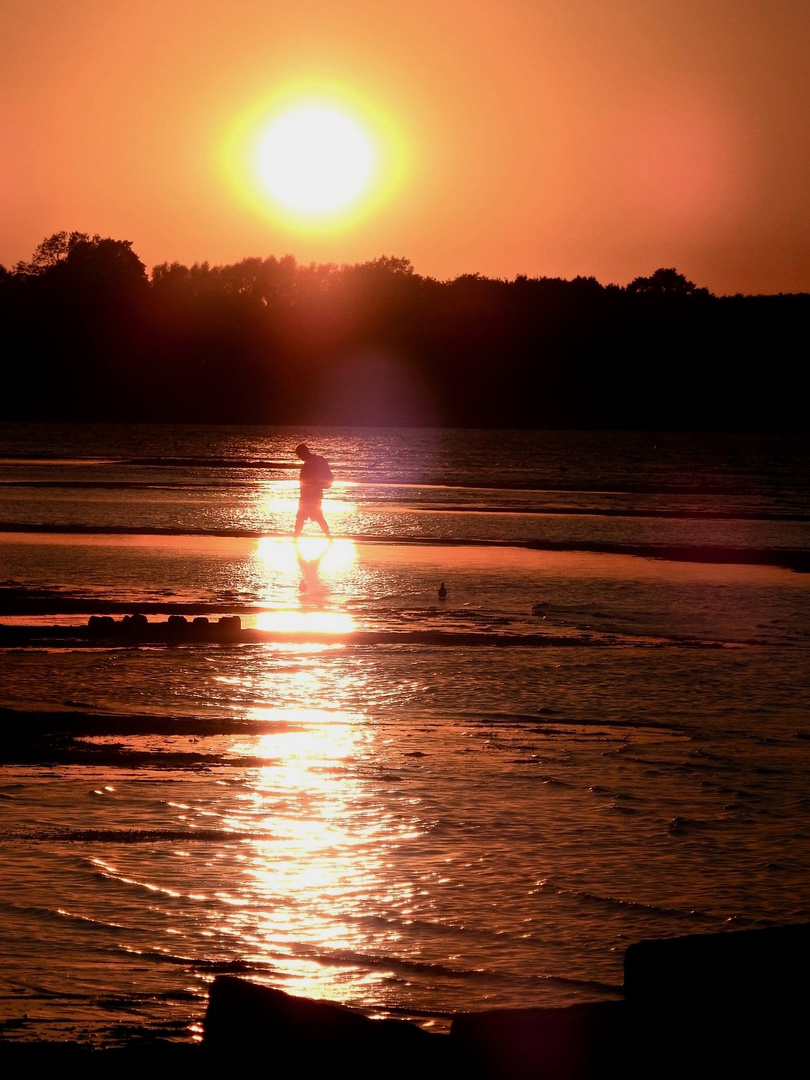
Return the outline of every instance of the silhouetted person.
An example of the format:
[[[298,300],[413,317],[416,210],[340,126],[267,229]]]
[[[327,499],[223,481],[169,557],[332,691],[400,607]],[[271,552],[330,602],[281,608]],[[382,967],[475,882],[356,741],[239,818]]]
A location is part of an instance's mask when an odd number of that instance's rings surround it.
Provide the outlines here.
[[[314,520],[331,540],[331,534],[323,514],[321,504],[324,490],[332,486],[333,475],[326,459],[311,452],[305,443],[301,443],[296,448],[295,453],[303,462],[300,472],[300,497],[294,532],[296,539],[300,534],[307,519]]]
[[[442,581],[438,590],[438,596],[440,600],[445,600],[447,596],[447,592],[444,581]]]

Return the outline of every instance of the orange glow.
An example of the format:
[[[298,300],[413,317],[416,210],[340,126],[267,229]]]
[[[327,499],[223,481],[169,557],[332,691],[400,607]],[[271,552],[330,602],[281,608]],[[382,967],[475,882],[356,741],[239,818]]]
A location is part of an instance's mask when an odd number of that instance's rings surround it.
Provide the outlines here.
[[[255,840],[247,846],[238,894],[245,902],[228,913],[227,925],[219,931],[240,937],[245,955],[262,960],[270,949],[277,972],[295,978],[296,993],[335,1001],[357,994],[345,978],[345,961],[330,964],[325,957],[329,950],[365,952],[380,945],[381,930],[369,928],[366,916],[369,897],[397,893],[391,902],[404,909],[413,899],[413,885],[405,881],[392,884],[390,869],[398,843],[414,834],[413,824],[358,812],[368,797],[361,770],[353,775],[343,762],[361,762],[376,736],[374,726],[359,722],[365,718],[343,709],[295,708],[252,709],[248,715],[257,721],[278,720],[278,731],[241,744],[238,751],[264,758],[269,764],[257,770],[245,794],[244,814],[229,817],[224,824],[237,829],[258,826],[273,835],[273,841]],[[365,977],[370,993],[383,992],[387,973],[379,970]],[[318,948],[318,960],[306,955],[310,942]]]
[[[355,628],[355,621],[349,613],[340,612],[287,610],[262,612],[255,617],[256,628],[265,631],[280,633],[311,634],[319,634],[330,635],[351,633]]]
[[[810,8],[797,0],[772,5],[686,0],[674,7],[642,1],[544,4],[515,0],[433,0],[429,5],[381,4],[376,0],[292,4],[274,0],[244,0],[238,5],[180,0],[86,0],[81,4],[5,4],[2,19],[4,122],[0,136],[0,263],[9,268],[55,231],[75,229],[128,240],[149,269],[162,262],[230,264],[246,257],[291,254],[301,263],[358,263],[386,254],[408,257],[417,273],[442,280],[475,271],[490,277],[591,275],[621,285],[660,266],[675,266],[690,279],[719,293],[810,291],[810,144],[805,131],[810,72],[806,54]],[[308,101],[344,112],[365,132],[375,153],[364,194],[338,212],[310,215],[273,200],[255,168],[258,143],[280,111]],[[648,122],[647,102],[661,115]]]
[[[302,563],[307,564],[317,563],[319,571],[335,574],[342,573],[357,560],[357,549],[354,541],[346,538],[337,538],[330,541],[321,535],[300,536],[297,542],[289,537],[279,537],[267,536],[257,540],[255,556],[264,565],[266,574],[275,571],[297,574]]]
[[[617,198],[626,198],[637,228],[646,229],[653,221],[660,227],[690,228],[700,223],[715,235],[722,235],[737,222],[750,195],[746,166],[746,136],[736,130],[730,117],[724,114],[718,102],[707,99],[694,100],[679,87],[671,87],[657,97],[629,107],[617,119],[610,136],[614,144]]]
[[[257,629],[282,634],[310,635],[340,635],[350,633],[356,629],[352,614],[336,608],[332,593],[341,588],[344,579],[358,559],[355,542],[347,539],[328,540],[325,536],[301,536],[297,541],[288,538],[264,537],[257,542],[254,557],[261,575],[267,582],[268,599],[280,585],[297,598],[285,607],[259,613],[251,620]]]

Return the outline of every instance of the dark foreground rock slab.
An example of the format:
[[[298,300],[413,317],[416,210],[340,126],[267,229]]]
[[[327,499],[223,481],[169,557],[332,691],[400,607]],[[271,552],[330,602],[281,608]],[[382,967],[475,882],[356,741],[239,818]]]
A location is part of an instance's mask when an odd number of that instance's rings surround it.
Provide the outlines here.
[[[303,999],[224,975],[213,983],[204,1024],[206,1048],[228,1061],[245,1052],[290,1062],[304,1075],[350,1075],[355,1077],[460,1078],[470,1080],[605,1080],[627,1076],[628,1049],[625,1004],[621,1002],[605,1002],[560,1008],[497,1010],[455,1015],[449,1035],[430,1034],[407,1022],[370,1020],[356,1010],[326,1002]]]
[[[639,1076],[656,1074],[662,1078],[692,1076],[720,1077],[733,1076],[786,1077],[803,1074],[797,1063],[806,1059],[806,1028],[810,996],[806,977],[810,960],[810,924],[638,942],[626,949],[624,995],[632,1025],[632,1061]]]
[[[329,1002],[309,1000],[230,976],[220,976],[212,983],[204,1025],[204,1046],[212,1055],[226,1059],[236,1054],[259,1053],[263,1061],[275,1063],[275,1075],[322,1075],[435,1077],[448,1075],[450,1046],[448,1037],[427,1032],[408,1022],[392,1020],[372,1020],[357,1010]],[[287,1072],[277,1066],[283,1061],[290,1065]]]
[[[329,1003],[304,1000],[231,977],[220,977],[213,983],[205,1026],[205,1045],[221,1053],[248,1045],[299,1062],[304,1069],[334,1069],[364,1076],[384,1075],[462,1077],[468,1080],[636,1080],[738,1076],[789,1077],[805,1053],[805,1021],[809,1002],[805,976],[810,958],[810,925],[733,932],[637,943],[626,951],[624,1000],[579,1004],[568,1007],[481,1011],[455,1015],[449,1036],[432,1035],[404,1022],[371,1020],[352,1009]]]
[[[624,1002],[599,1002],[560,1008],[539,1008],[491,1011],[460,1014],[453,1018],[451,1034],[457,1061],[465,1065],[465,1075],[506,1080],[607,1080],[626,1075],[628,1056],[627,1011]]]
[[[660,1006],[687,1005],[692,1009],[715,1008],[721,1004],[737,1009],[746,1002],[754,1000],[783,1007],[796,1000],[797,985],[804,982],[810,960],[810,923],[751,930],[642,941],[627,947],[624,962],[624,992],[626,1001],[633,1006],[643,1006],[653,1001]]]

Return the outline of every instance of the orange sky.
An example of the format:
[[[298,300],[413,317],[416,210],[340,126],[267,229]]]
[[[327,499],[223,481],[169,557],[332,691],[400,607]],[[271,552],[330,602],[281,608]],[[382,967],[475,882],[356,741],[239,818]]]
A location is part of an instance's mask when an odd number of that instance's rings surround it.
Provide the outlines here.
[[[225,263],[248,256],[292,253],[301,262],[357,262],[384,254],[409,257],[418,273],[443,279],[474,271],[492,277],[589,275],[621,285],[660,266],[672,266],[718,294],[810,291],[810,2],[804,0],[347,0],[27,0],[0,8],[0,217],[0,262],[7,267],[30,256],[41,239],[64,228],[129,240],[148,268],[165,261]],[[271,214],[239,184],[244,127],[292,86],[327,88],[366,111],[399,149],[397,182],[341,229],[299,231]]]

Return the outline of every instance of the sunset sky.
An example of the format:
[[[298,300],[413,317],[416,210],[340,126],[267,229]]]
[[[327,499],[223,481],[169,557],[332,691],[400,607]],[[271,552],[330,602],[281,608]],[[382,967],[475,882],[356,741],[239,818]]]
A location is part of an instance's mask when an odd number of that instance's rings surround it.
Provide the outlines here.
[[[27,0],[0,8],[2,123],[0,127],[0,263],[9,268],[56,230],[77,230],[130,241],[148,269],[164,261],[227,263],[249,256],[292,253],[300,262],[359,262],[384,254],[409,257],[418,273],[444,279],[474,271],[492,277],[585,275],[619,285],[668,265],[718,294],[810,291],[810,2],[804,0],[366,0]],[[281,109],[300,102],[336,109],[367,135],[374,157],[366,189],[345,212],[315,219],[281,209],[258,175],[257,144]]]

